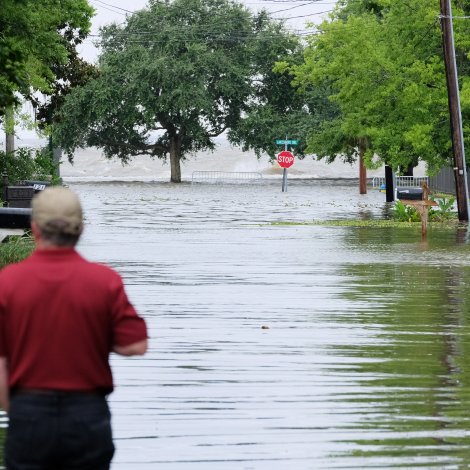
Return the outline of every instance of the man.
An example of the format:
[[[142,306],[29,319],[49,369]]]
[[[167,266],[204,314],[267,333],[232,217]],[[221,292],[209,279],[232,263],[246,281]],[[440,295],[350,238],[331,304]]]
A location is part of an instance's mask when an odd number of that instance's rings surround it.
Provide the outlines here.
[[[9,266],[0,272],[0,405],[9,415],[9,426],[5,448],[6,469],[11,470],[108,470],[114,451],[106,396],[114,389],[108,358],[111,351],[125,356],[142,355],[147,351],[147,332],[144,320],[139,317],[127,298],[120,276],[110,268],[86,261],[74,250],[83,228],[81,206],[78,197],[71,190],[61,187],[52,187],[44,190],[33,198],[31,227],[36,247],[32,255],[21,263]]]

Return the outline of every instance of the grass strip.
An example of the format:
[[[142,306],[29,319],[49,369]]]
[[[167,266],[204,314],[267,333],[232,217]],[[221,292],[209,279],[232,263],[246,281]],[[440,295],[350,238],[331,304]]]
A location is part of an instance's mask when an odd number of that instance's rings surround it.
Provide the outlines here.
[[[30,237],[11,237],[5,242],[0,244],[0,270],[4,267],[9,264],[18,262],[24,259],[29,256],[32,252],[34,248],[34,240]]]
[[[401,228],[420,227],[422,222],[408,222],[392,220],[371,219],[367,220],[345,219],[335,219],[333,220],[320,220],[308,222],[304,221],[297,222],[295,221],[280,221],[270,222],[269,225],[276,226],[325,226],[369,228]],[[434,226],[441,228],[455,228],[459,226],[459,222],[455,220],[448,220],[444,221],[439,221],[429,222],[430,227]]]

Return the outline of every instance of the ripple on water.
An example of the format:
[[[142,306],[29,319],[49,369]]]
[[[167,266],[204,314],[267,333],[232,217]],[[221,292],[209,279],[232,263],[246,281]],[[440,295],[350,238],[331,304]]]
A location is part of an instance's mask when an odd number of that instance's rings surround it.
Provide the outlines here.
[[[122,183],[72,185],[83,197],[88,225],[79,249],[90,258],[111,264],[123,274],[130,297],[148,322],[151,339],[150,352],[142,359],[111,358],[118,388],[111,397],[117,452],[113,469],[250,469],[395,468],[462,468],[468,466],[470,376],[468,303],[469,248],[462,234],[432,229],[425,244],[416,229],[365,229],[319,226],[272,226],[272,222],[382,216],[385,196],[375,191],[362,198],[353,184],[335,181],[291,181],[287,193],[280,193],[280,182],[271,182],[259,187]]]

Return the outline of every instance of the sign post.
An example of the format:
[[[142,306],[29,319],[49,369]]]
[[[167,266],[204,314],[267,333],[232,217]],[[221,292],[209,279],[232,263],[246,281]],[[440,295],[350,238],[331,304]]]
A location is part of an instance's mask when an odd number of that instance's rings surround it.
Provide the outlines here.
[[[283,175],[282,192],[286,192],[287,190],[287,168],[288,168],[292,166],[294,162],[294,155],[289,151],[285,150],[280,152],[277,156],[277,160],[279,165],[283,168]]]
[[[292,152],[288,151],[288,145],[294,146],[299,144],[299,140],[289,140],[286,135],[286,139],[280,139],[276,140],[276,145],[284,145],[284,150],[280,152],[277,156],[277,160],[279,165],[283,168],[283,173],[282,192],[287,192],[287,168],[293,165],[294,161],[294,156]]]

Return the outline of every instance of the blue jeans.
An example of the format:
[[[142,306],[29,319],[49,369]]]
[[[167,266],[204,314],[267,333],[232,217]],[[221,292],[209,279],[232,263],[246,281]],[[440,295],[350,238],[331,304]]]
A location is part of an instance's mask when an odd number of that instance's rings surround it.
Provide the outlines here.
[[[5,462],[7,470],[108,470],[114,453],[109,408],[105,397],[101,395],[73,393],[53,392],[45,394],[18,393],[11,398],[8,429],[5,450]]]

